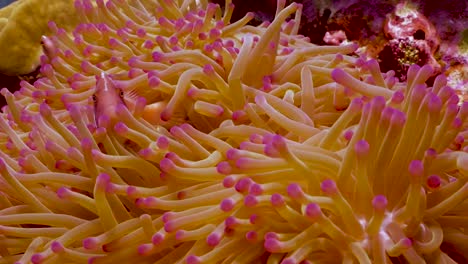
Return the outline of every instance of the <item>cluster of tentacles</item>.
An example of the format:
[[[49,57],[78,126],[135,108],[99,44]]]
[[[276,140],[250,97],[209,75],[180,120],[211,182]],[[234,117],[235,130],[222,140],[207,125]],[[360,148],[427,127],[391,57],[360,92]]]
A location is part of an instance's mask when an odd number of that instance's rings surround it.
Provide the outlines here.
[[[285,8],[285,1],[279,0],[275,20],[255,27],[247,25],[251,14],[234,23],[229,22],[234,6],[228,1],[224,10],[205,1],[177,0],[144,1],[138,0],[77,0],[75,6],[83,21],[72,33],[48,23],[54,34],[43,39],[47,54],[41,60],[41,78],[33,84],[22,82],[20,91],[12,94],[5,88],[1,92],[8,102],[0,118],[0,263],[236,263],[398,263],[404,259],[409,263],[453,263],[461,258],[468,259],[468,170],[467,125],[468,103],[461,103],[442,75],[437,77],[431,88],[424,83],[433,74],[430,66],[410,66],[406,83],[399,82],[392,72],[381,73],[377,61],[352,56],[356,45],[318,46],[297,34],[302,7],[294,3]]]

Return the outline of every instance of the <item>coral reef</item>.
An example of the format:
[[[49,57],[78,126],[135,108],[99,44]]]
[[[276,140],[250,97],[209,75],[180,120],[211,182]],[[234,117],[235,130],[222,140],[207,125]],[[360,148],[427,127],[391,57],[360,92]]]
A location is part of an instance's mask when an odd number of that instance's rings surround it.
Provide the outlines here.
[[[426,82],[434,73],[433,66],[412,64],[408,69],[406,81],[401,83],[393,71],[382,72],[376,59],[367,60],[354,55],[358,45],[317,46],[298,33],[303,5],[278,0],[275,20],[254,26],[247,23],[255,17],[251,12],[232,24],[233,4],[227,0],[224,11],[217,5],[206,1],[178,0],[145,1],[135,0],[76,0],[75,9],[82,22],[71,32],[49,22],[51,34],[43,39],[46,52],[41,58],[41,78],[32,84],[22,80],[20,90],[13,93],[4,88],[0,91],[7,101],[0,118],[0,263],[227,263],[452,263],[468,260],[468,103],[463,103],[442,74],[428,87]]]
[[[465,98],[468,90],[465,78],[458,78],[468,75],[468,56],[463,39],[463,34],[468,26],[468,10],[467,2],[455,0],[441,1],[412,0],[404,1],[377,1],[373,0],[357,1],[327,0],[323,1],[301,0],[289,0],[288,3],[295,2],[304,4],[298,33],[309,38],[312,43],[323,45],[328,44],[337,45],[346,41],[358,42],[361,47],[358,52],[370,58],[378,58],[382,71],[394,70],[397,77],[403,80],[406,76],[406,71],[412,62],[419,65],[430,64],[435,68],[434,74],[441,73],[446,75],[452,88],[456,89],[461,98]],[[271,7],[272,1],[268,0],[257,0],[254,5],[247,1],[234,1],[236,5],[235,19],[248,12],[255,12],[255,24],[260,24],[262,20],[271,21],[275,12]],[[215,0],[216,3],[223,4],[223,0]],[[430,77],[429,86],[434,79]]]

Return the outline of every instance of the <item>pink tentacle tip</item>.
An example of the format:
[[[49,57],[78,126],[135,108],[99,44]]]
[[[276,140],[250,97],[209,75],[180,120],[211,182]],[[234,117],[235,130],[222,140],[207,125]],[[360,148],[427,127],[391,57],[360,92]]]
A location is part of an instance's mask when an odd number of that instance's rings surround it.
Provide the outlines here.
[[[245,196],[244,201],[244,205],[249,208],[251,207],[255,207],[258,203],[258,200],[256,196],[249,194]]]
[[[164,158],[170,159],[171,161],[176,162],[180,160],[179,156],[174,152],[167,152],[164,156]]]
[[[51,249],[54,253],[58,254],[64,251],[65,251],[65,249],[63,245],[63,244],[58,241],[55,241],[51,243]]]
[[[255,103],[261,106],[265,105],[267,103],[266,99],[264,95],[258,94],[257,96],[256,94],[254,101],[255,99]]]
[[[128,186],[126,190],[126,193],[129,198],[135,199],[139,196],[138,189],[134,186]]]
[[[261,137],[261,142],[257,142],[259,143],[266,144],[272,144],[273,140],[273,139],[276,134],[268,133],[262,136]],[[256,141],[255,143],[257,143]]]
[[[224,222],[226,227],[229,228],[233,228],[238,225],[238,221],[235,216],[230,216],[226,218]]]
[[[382,112],[381,119],[381,120],[390,121],[391,118],[394,112],[394,109],[390,107],[385,107]]]
[[[158,202],[160,202],[160,199],[156,197],[152,196],[148,196],[150,197],[146,197],[143,201],[143,205],[148,208],[153,208],[158,206]]]
[[[200,264],[202,263],[200,257],[193,255],[189,255],[186,259],[186,264]]]
[[[227,175],[231,174],[232,170],[232,168],[229,162],[226,161],[222,161],[216,165],[216,169],[218,173],[225,175]],[[225,177],[225,181],[223,181],[223,185],[227,188],[232,187],[231,184],[231,179],[227,179],[227,181]]]
[[[57,24],[53,21],[52,20],[48,21],[47,25],[50,30],[54,32],[58,30]],[[76,0],[75,2],[77,2]]]
[[[164,231],[168,233],[171,233],[177,230],[177,226],[175,225],[174,221],[168,221],[168,222],[164,224]]]
[[[408,72],[415,73],[417,73],[421,68],[420,66],[416,64],[412,64],[408,69]]]
[[[164,56],[164,54],[160,52],[156,52],[158,51],[152,53],[152,58],[154,62],[161,62],[163,60]]]
[[[141,256],[148,256],[152,251],[154,249],[154,245],[149,243],[145,244],[142,244],[138,246],[138,254]]]
[[[179,126],[174,126],[170,128],[170,133],[175,137],[179,137],[183,136],[184,132]]]
[[[81,141],[81,146],[83,150],[87,150],[87,151],[91,150],[93,144],[91,143],[93,143],[91,139],[89,138],[83,138]]]
[[[251,165],[251,163],[256,162],[252,159],[244,157],[240,157],[240,158],[236,160],[235,164],[236,168],[241,169],[248,169],[249,165]]]
[[[362,118],[364,118],[370,114],[372,107],[370,103],[366,103],[363,107],[362,112]],[[363,101],[365,101],[364,99]]]
[[[81,112],[80,114],[80,109],[78,105],[71,103],[66,105],[66,108],[72,118],[75,119],[76,117],[76,119],[80,118]]]
[[[35,90],[37,91],[33,91],[32,94],[32,98],[37,99],[42,99],[46,96],[45,95],[43,91],[41,91]]]
[[[403,102],[404,98],[404,93],[401,91],[397,91],[392,95],[391,102],[395,104],[401,104],[399,103]]]
[[[236,160],[241,157],[240,151],[238,149],[233,148],[229,149],[226,153],[226,156],[228,160]]]
[[[378,211],[383,211],[385,210],[388,203],[388,202],[385,196],[383,195],[378,195],[373,198],[372,203],[373,208]]]
[[[399,242],[403,248],[407,248],[408,249],[412,247],[413,245],[413,243],[411,239],[409,238],[402,238]]]
[[[426,86],[422,84],[419,84],[414,86],[411,94],[411,98],[410,99],[412,103],[418,103],[422,100],[426,93]]]
[[[87,249],[88,250],[93,250],[98,248],[98,239],[94,237],[87,237],[89,238],[85,238],[82,242],[83,248]]]
[[[157,140],[156,143],[158,147],[158,148],[163,149],[167,149],[169,146],[169,140],[168,138],[164,136],[160,136]]]
[[[178,230],[175,235],[175,239],[179,241],[184,239],[186,237],[184,237],[186,233],[186,231],[184,230]]]
[[[45,149],[50,152],[54,151],[55,147],[56,147],[56,143],[50,140],[47,140],[45,143]]]
[[[66,187],[60,187],[56,192],[57,196],[61,199],[65,199],[69,197],[71,191]]]
[[[452,121],[451,126],[454,129],[460,129],[462,127],[463,123],[463,121],[458,117],[457,117]]]
[[[156,246],[157,245],[161,244],[164,240],[165,239],[165,235],[161,233],[157,233],[152,236],[152,244]]]
[[[44,255],[40,253],[36,253],[31,256],[31,262],[34,264],[40,264],[44,262],[45,261],[45,257]]]
[[[197,98],[199,94],[199,89],[194,87],[190,87],[187,91],[187,97],[191,98],[192,99],[197,99]]]
[[[265,250],[271,253],[276,253],[281,251],[282,247],[282,245],[280,241],[274,238],[267,238],[266,240],[265,238],[264,246]]]
[[[377,96],[373,98],[371,102],[372,105],[375,110],[383,109],[386,105],[386,101],[384,97],[382,96]]]
[[[146,148],[142,149],[138,152],[139,156],[145,159],[149,159],[156,153],[150,148]]]
[[[235,177],[231,176],[228,176],[223,179],[223,185],[225,188],[229,188],[233,187],[236,183],[236,181]],[[219,170],[218,171],[220,174]],[[222,174],[224,174],[223,172]]]
[[[122,122],[119,122],[114,125],[114,131],[119,135],[126,135],[124,134],[128,133],[129,129],[127,125],[126,124]]]
[[[362,110],[364,103],[362,99],[360,98],[354,98],[351,102],[349,108],[351,111],[356,112]]]
[[[146,40],[143,45],[144,48],[149,49],[153,49],[155,46],[154,42],[150,40]],[[145,33],[146,35],[146,32]]]
[[[165,212],[163,215],[161,221],[162,219],[163,223],[166,223],[170,221],[171,219],[172,217],[173,219],[174,213],[172,212]]]
[[[343,82],[343,79],[347,77],[347,73],[342,69],[340,68],[336,68],[331,72],[331,76],[334,81],[339,83]]]
[[[211,247],[213,247],[217,246],[220,242],[222,237],[220,233],[218,232],[214,232],[207,236],[206,241],[207,245]]]
[[[270,201],[273,207],[282,207],[286,205],[285,201],[282,195],[276,193],[271,196]]]
[[[223,44],[221,40],[217,39],[217,40],[213,42],[213,46],[214,50],[219,52],[222,51],[223,47]],[[214,32],[213,30],[214,34],[212,34],[212,31],[210,31],[210,38],[215,38],[219,37],[219,35],[217,36],[213,35],[215,34],[220,34],[220,32],[219,30],[215,30]]]
[[[174,170],[176,166],[172,160],[168,158],[163,158],[160,162],[160,169],[164,172],[170,172]]]
[[[261,185],[257,183],[253,183],[250,187],[249,190],[249,194],[252,195],[257,196],[263,194],[264,190],[262,186],[263,185]]]
[[[398,110],[395,110],[392,116],[391,120],[391,124],[395,125],[396,126],[402,128],[406,121],[406,115],[402,112]]]
[[[108,184],[110,181],[110,177],[109,175],[105,173],[100,173],[102,174],[99,174],[96,180],[96,185],[104,190],[107,188]]]
[[[139,28],[136,33],[139,38],[141,38],[145,37],[147,33],[145,29],[141,28]]]
[[[222,200],[220,204],[220,209],[225,212],[229,212],[229,211],[233,210],[236,204],[235,200],[231,198],[226,198]]]
[[[276,149],[280,152],[286,151],[288,147],[286,141],[283,136],[279,135],[273,135],[272,140],[272,144],[275,148]]]
[[[244,178],[243,178],[238,181],[235,186],[236,191],[240,193],[246,193],[249,189],[251,185],[252,184],[254,183],[252,179],[248,177]]]
[[[242,122],[242,121],[246,121],[247,119],[247,113],[245,111],[241,110],[237,110],[232,113],[232,117],[233,121]]]
[[[411,161],[408,167],[408,170],[411,176],[416,177],[422,177],[424,173],[424,166],[422,161],[418,160],[414,160],[412,161]]]
[[[209,34],[208,34],[210,39],[216,39],[220,37],[221,35],[221,30],[220,30],[216,28],[212,28],[209,32]],[[216,43],[217,42],[213,43],[216,44]]]
[[[321,186],[320,186],[323,193],[327,195],[334,195],[338,194],[338,189],[336,185],[335,181],[334,181],[330,179],[325,179],[327,180],[322,181]]]
[[[51,109],[49,105],[47,103],[43,102],[44,103],[41,103],[39,107],[39,111],[42,116],[50,116],[52,113]]]
[[[358,157],[364,157],[368,155],[370,148],[369,143],[365,140],[359,140],[355,145],[354,149]]]
[[[130,58],[129,57],[127,64],[128,66],[134,68],[132,67],[137,67],[139,63],[139,58],[135,56],[134,56]]]
[[[54,70],[52,66],[53,65],[47,64],[45,64],[41,66],[40,71],[43,75],[48,76],[53,76],[54,72]]]
[[[277,233],[275,232],[268,232],[264,235],[264,239],[266,240],[270,239],[279,240],[279,237]]]
[[[272,144],[270,143],[266,143],[264,147],[264,150],[263,150],[265,154],[266,155],[273,158],[281,157],[281,155],[277,148]]]
[[[288,196],[294,199],[299,199],[303,198],[305,194],[304,193],[300,185],[296,183],[290,183],[292,184],[288,185],[287,190]]]
[[[210,64],[206,64],[205,66],[204,64],[203,71],[204,73],[208,75],[211,75],[215,73],[214,67]]]
[[[350,141],[352,139],[354,132],[353,130],[349,129],[350,130],[346,130],[343,134],[344,139],[348,141]]]
[[[239,144],[239,149],[241,150],[245,150],[249,149],[249,146],[253,145],[250,143],[252,142],[244,141]]]
[[[261,218],[260,216],[256,214],[252,214],[251,216],[250,214],[249,220],[250,224],[254,225],[260,222]]]
[[[320,207],[318,204],[314,203],[311,203],[307,205],[305,209],[305,215],[312,220],[315,220],[322,216],[322,212]]]
[[[258,242],[258,232],[251,230],[252,231],[248,231],[245,235],[246,240],[251,243],[255,243]]]
[[[170,45],[173,46],[177,45],[179,41],[178,37],[176,36],[170,36],[168,40]]]
[[[188,134],[195,132],[196,132],[196,130],[191,124],[187,123],[182,123],[181,125],[180,123],[180,128],[187,133],[190,133]]]

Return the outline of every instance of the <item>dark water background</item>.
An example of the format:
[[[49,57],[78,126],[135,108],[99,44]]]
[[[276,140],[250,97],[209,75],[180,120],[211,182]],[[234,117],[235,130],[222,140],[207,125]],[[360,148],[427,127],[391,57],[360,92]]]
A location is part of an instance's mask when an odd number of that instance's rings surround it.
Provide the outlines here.
[[[0,0],[0,8],[4,7],[15,1],[16,0]]]

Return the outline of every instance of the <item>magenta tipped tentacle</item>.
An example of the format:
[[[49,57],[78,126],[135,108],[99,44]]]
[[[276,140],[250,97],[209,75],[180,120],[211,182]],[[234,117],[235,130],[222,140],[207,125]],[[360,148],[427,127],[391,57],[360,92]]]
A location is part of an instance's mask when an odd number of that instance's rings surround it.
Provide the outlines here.
[[[468,103],[462,103],[443,75],[436,77],[431,88],[425,84],[435,69],[427,65],[409,67],[407,82],[400,82],[393,72],[381,73],[377,61],[347,55],[358,51],[356,44],[317,46],[297,34],[303,7],[299,4],[278,0],[275,20],[256,27],[246,24],[255,17],[252,12],[232,24],[233,3],[227,0],[225,9],[206,1],[173,1],[76,0],[75,4],[81,23],[71,32],[49,23],[51,35],[43,38],[46,54],[41,57],[40,79],[32,84],[22,80],[20,92],[1,91],[7,102],[0,118],[0,259],[10,263],[114,263],[131,261],[141,263],[392,263],[398,260],[410,263],[439,262],[449,263],[468,258],[465,209],[468,196],[467,134]]]

